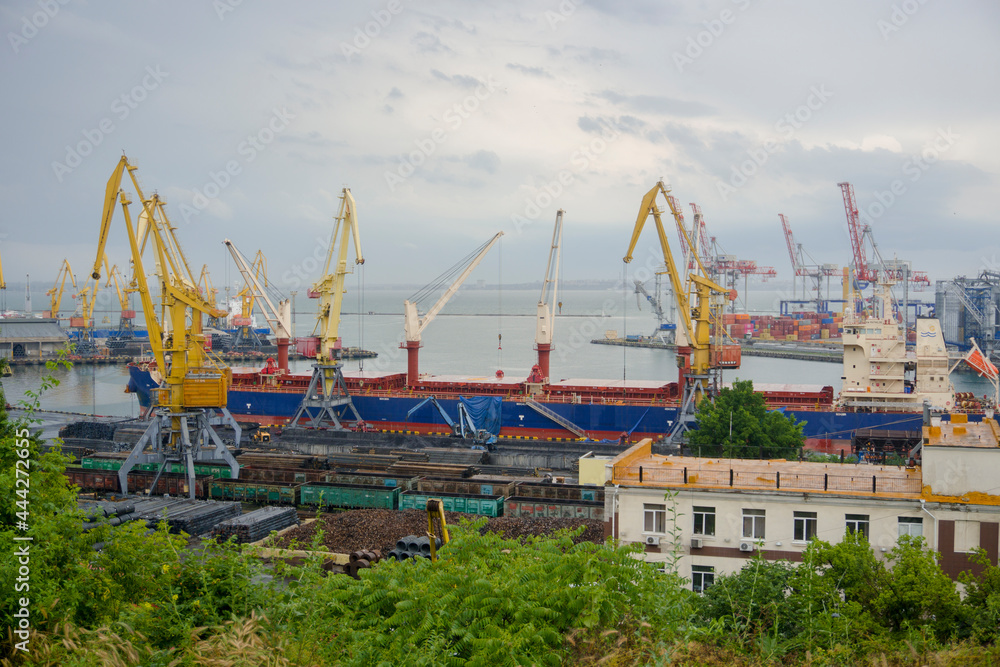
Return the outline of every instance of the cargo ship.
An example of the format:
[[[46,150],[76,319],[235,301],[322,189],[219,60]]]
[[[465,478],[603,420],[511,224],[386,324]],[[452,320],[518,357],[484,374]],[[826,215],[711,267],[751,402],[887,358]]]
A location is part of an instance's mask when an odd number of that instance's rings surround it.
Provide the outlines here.
[[[536,364],[529,378],[420,375],[410,379],[406,372],[344,372],[345,382],[366,429],[427,434],[450,434],[450,426],[442,412],[457,418],[463,398],[492,397],[499,401],[499,437],[537,439],[635,440],[646,437],[658,438],[670,432],[681,402],[677,382],[576,379],[547,381]],[[908,349],[902,336],[902,327],[895,319],[866,315],[844,318],[844,385],[838,397],[831,386],[793,384],[755,385],[770,407],[804,422],[804,433],[808,439],[847,440],[856,429],[919,430],[925,401],[941,411],[966,411],[972,421],[981,420],[984,408],[994,408],[996,399],[980,401],[969,395],[956,395],[949,378],[950,362],[938,320],[929,317],[917,320],[915,347]],[[287,424],[296,411],[313,375],[280,372],[271,360],[262,368],[234,368],[227,406],[235,416],[267,425]],[[138,393],[141,404],[149,405],[149,390],[157,385],[148,368],[132,365],[130,389]]]

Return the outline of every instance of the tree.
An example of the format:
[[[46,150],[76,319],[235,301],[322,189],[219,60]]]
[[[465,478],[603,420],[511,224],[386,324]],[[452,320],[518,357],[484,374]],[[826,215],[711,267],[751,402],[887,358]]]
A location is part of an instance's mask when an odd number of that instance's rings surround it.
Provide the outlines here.
[[[804,440],[802,429],[803,423],[778,411],[768,411],[763,396],[753,390],[753,382],[736,380],[730,388],[723,388],[713,401],[705,400],[700,403],[696,416],[698,427],[690,436],[690,444],[703,454],[739,458],[794,458],[800,454]]]

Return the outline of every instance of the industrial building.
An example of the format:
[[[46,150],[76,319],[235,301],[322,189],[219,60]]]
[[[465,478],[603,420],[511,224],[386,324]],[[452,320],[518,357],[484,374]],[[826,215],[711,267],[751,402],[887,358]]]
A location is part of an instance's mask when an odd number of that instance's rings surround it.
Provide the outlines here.
[[[965,415],[955,414],[950,421],[936,421],[924,428],[921,465],[907,467],[770,460],[720,459],[653,455],[650,440],[644,440],[613,459],[582,458],[580,467],[581,483],[605,481],[605,533],[622,541],[644,544],[646,561],[666,564],[675,558],[681,575],[690,578],[695,591],[712,584],[716,575],[734,573],[759,551],[767,560],[799,561],[812,538],[836,543],[849,531],[864,532],[876,553],[885,557],[901,535],[923,536],[928,546],[941,554],[942,569],[955,579],[961,571],[979,569],[967,558],[974,548],[983,548],[995,566],[1000,548],[1000,485],[994,472],[1000,467],[1000,425],[992,418],[979,423],[965,423]]]
[[[0,318],[0,357],[8,359],[44,359],[56,356],[59,351],[68,349],[68,335],[59,327],[57,319],[21,318]]]
[[[978,277],[968,278],[961,276],[952,280],[936,282],[935,312],[942,325],[946,342],[963,350],[968,348],[970,338],[974,338],[983,352],[995,359],[1000,355],[1000,272],[982,271]]]

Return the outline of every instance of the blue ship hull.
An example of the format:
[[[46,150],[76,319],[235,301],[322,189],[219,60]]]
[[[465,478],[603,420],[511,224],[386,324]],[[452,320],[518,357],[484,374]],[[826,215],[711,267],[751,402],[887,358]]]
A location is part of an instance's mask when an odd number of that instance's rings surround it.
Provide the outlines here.
[[[538,401],[544,406],[596,438],[617,439],[623,432],[631,434],[632,438],[664,435],[670,431],[678,408],[640,404],[580,404]],[[797,408],[783,411],[804,423],[804,435],[810,439],[848,440],[857,429],[921,430],[922,412],[840,412],[833,410]],[[352,397],[354,405],[365,422],[378,429],[449,433],[446,422],[432,405],[426,404],[407,418],[407,413],[425,399],[424,395],[384,397],[360,393]],[[250,391],[233,388],[228,393],[228,408],[233,415],[264,423],[282,423],[291,418],[301,402],[302,394],[277,391]],[[543,415],[516,400],[504,399],[501,411],[501,435],[508,437],[577,439],[574,435]],[[137,392],[141,405],[148,406],[150,389],[156,386],[146,372],[130,366],[130,390]],[[439,398],[438,402],[449,415],[458,415],[458,399]],[[983,415],[969,414],[969,421],[980,421]]]

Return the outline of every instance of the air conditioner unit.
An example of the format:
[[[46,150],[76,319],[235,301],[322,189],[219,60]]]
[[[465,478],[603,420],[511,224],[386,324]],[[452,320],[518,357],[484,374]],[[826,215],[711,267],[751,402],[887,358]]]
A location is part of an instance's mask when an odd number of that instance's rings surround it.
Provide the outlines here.
[[[659,537],[651,535],[645,537],[645,544],[655,546],[659,544]]]
[[[691,549],[701,549],[703,545],[703,539],[695,537],[691,539]]]
[[[742,552],[750,552],[754,551],[755,546],[752,541],[742,541],[739,546],[739,550]]]

